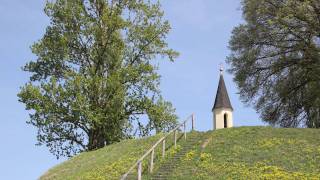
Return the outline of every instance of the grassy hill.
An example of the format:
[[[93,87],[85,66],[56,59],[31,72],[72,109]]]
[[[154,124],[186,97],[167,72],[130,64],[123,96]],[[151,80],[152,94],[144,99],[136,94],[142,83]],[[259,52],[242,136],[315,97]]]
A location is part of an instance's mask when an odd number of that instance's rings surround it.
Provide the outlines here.
[[[131,167],[138,158],[144,154],[145,150],[149,148],[154,143],[164,134],[160,134],[149,138],[139,139],[125,140],[119,143],[114,144],[101,149],[95,151],[87,152],[82,153],[59,165],[51,169],[42,176],[41,175],[40,179],[59,179],[63,180],[68,179],[117,179]]]
[[[187,135],[198,142],[192,146],[188,146],[188,143],[181,139],[177,151],[169,147],[167,158],[156,164],[156,170],[154,174],[160,173],[167,169],[163,166],[170,166],[170,164],[174,164],[176,168],[170,168],[170,173],[165,177],[172,179],[250,179],[320,179],[320,130],[314,129],[289,129],[265,127],[241,127],[205,132],[194,132]],[[148,148],[162,136],[158,135],[149,138],[134,140],[127,140],[104,148],[96,151],[83,153],[51,169],[40,178],[43,179],[118,179],[144,152]],[[174,154],[179,154],[179,150],[183,154],[177,162]],[[160,157],[160,148],[156,153],[156,157]],[[143,171],[146,173],[143,177],[152,177],[147,175],[147,171]],[[143,169],[147,169],[147,162],[146,162]]]

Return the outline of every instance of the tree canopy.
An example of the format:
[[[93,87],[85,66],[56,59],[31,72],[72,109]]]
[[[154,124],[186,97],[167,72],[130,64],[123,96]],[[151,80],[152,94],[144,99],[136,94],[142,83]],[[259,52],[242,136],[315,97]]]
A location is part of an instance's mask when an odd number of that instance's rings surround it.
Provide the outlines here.
[[[30,113],[30,119],[26,122],[36,127],[38,131],[37,136],[38,144],[48,146],[51,152],[57,156],[71,156],[79,152],[96,149],[115,142],[138,135],[149,135],[154,129],[158,132],[170,130],[176,123],[177,118],[171,103],[164,100],[161,96],[159,88],[160,76],[157,72],[158,66],[154,59],[159,58],[173,60],[177,57],[178,53],[167,46],[166,38],[170,28],[169,22],[164,19],[162,10],[159,2],[139,0],[56,0],[47,2],[44,11],[50,19],[50,24],[46,29],[45,35],[30,48],[37,58],[27,63],[23,69],[31,74],[30,81],[22,87],[18,96],[20,101],[25,104]],[[147,123],[143,123],[141,116],[149,117]]]
[[[232,67],[228,70],[235,75],[234,79],[240,90],[240,95],[243,101],[248,104],[253,104],[257,111],[261,113],[261,118],[265,121],[273,125],[284,127],[301,127],[320,128],[320,0],[243,0],[242,3],[243,16],[246,22],[234,28],[230,42],[231,53],[228,57],[228,62]]]

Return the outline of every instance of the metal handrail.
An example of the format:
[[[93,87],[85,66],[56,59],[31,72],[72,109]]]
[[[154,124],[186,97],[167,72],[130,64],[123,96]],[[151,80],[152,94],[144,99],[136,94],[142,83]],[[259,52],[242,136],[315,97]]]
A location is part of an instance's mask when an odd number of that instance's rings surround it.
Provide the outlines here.
[[[149,170],[151,174],[153,170],[154,160],[154,151],[157,146],[162,142],[162,158],[166,157],[165,156],[165,145],[166,139],[170,134],[174,133],[174,147],[176,148],[177,137],[176,133],[178,129],[182,126],[184,127],[184,136],[185,140],[187,138],[186,133],[186,124],[191,118],[192,125],[192,129],[190,130],[194,130],[194,114],[192,114],[184,121],[180,124],[178,125],[172,130],[161,138],[148,150],[147,150],[145,154],[136,161],[124,175],[122,175],[121,180],[125,180],[129,174],[130,173],[132,172],[134,168],[138,167],[138,180],[141,180],[142,176],[142,163],[145,157],[146,158],[151,152],[150,167],[150,169]]]

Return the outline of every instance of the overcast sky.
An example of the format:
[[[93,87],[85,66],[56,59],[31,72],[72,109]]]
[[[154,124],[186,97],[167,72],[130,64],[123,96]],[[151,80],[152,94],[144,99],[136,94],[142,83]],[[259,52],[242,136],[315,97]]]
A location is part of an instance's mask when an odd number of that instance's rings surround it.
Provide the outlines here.
[[[224,62],[229,52],[227,47],[232,28],[242,22],[239,0],[162,0],[163,6],[166,16],[173,27],[168,39],[170,46],[182,54],[174,63],[166,61],[160,62],[160,72],[162,76],[161,89],[165,98],[173,103],[181,120],[194,112],[196,116],[196,129],[203,131],[210,130],[212,126],[212,116],[211,109],[213,104],[219,78],[219,63]],[[0,7],[0,126],[0,179],[36,179],[48,169],[64,160],[58,160],[44,147],[35,146],[36,142],[36,129],[25,123],[28,118],[28,112],[24,109],[24,105],[18,102],[16,95],[19,91],[19,87],[28,81],[28,74],[21,71],[21,67],[28,61],[35,59],[29,48],[33,42],[41,38],[49,21],[43,12],[44,0],[1,0]],[[236,86],[232,79],[232,75],[225,73],[224,77],[234,111],[234,126],[244,126],[263,125],[258,116],[252,108],[244,106],[240,101]]]

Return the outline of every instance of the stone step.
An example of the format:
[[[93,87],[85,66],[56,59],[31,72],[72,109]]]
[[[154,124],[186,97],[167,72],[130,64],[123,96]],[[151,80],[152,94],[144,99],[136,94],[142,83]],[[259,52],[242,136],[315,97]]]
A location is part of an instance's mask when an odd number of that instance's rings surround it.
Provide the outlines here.
[[[152,179],[156,178],[157,179],[168,179],[169,176],[154,176],[156,177],[152,177]]]
[[[189,153],[187,152],[185,153],[179,154],[173,157],[180,157],[178,158],[183,157],[184,157],[186,153]]]
[[[170,176],[168,175],[162,176],[156,175],[158,176],[154,176],[151,178],[168,178]]]
[[[175,168],[177,166],[175,165],[167,165],[162,168],[158,170],[160,171],[163,170],[170,170],[170,168]]]
[[[181,139],[182,141],[181,140],[179,144],[181,147],[181,149],[175,154],[164,162],[158,169],[150,178],[150,179],[155,180],[160,180],[169,179],[170,176],[174,170],[179,164],[179,163],[191,149],[197,149],[198,146],[199,148],[204,136],[199,136],[199,134],[190,134],[192,135],[187,135],[187,140]],[[190,170],[188,167],[187,171],[190,171],[190,174],[193,169],[191,167]]]
[[[169,176],[169,174],[163,175],[159,175],[161,174],[153,176],[153,178],[165,178]]]
[[[160,174],[160,172],[154,176],[166,176],[170,174],[170,172],[166,172],[164,171],[162,172]]]
[[[165,170],[172,170],[169,168],[174,168],[177,166],[173,165],[168,165],[170,166],[166,165],[168,166],[163,166],[163,168],[159,169],[158,173],[159,172]]]

